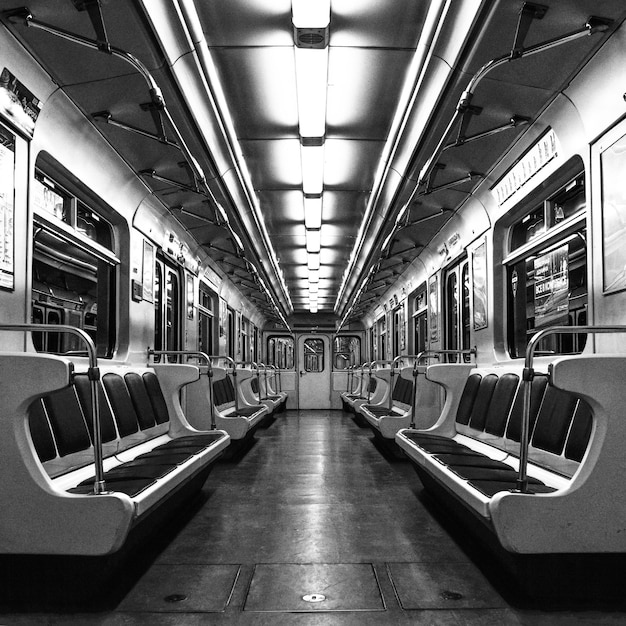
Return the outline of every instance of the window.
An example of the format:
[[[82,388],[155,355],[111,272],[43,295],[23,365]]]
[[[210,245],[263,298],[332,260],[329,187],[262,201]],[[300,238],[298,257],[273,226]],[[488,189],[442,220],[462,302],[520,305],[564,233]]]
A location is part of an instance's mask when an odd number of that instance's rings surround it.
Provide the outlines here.
[[[275,366],[279,369],[294,369],[294,341],[292,337],[282,336],[273,336],[268,338],[267,349],[267,364]]]
[[[446,271],[445,276],[445,295],[444,301],[445,311],[445,348],[449,350],[466,350],[470,348],[470,291],[468,262],[465,258],[462,262]],[[449,361],[456,362],[456,357],[450,356]],[[463,360],[469,361],[469,354]]]
[[[86,331],[94,341],[99,357],[111,357],[115,346],[116,336],[116,269],[119,261],[113,252],[113,227],[96,206],[92,207],[73,193],[37,170],[32,186],[31,198],[34,211],[32,302],[32,319],[34,323],[59,324],[71,325]],[[69,334],[33,333],[33,339],[36,351],[83,354],[85,349],[79,338]]]
[[[424,282],[418,289],[414,300],[413,323],[413,346],[414,354],[419,354],[426,350],[428,333],[427,322],[427,292],[426,285]]]
[[[404,305],[402,305],[393,310],[393,334],[392,357],[394,358],[400,355],[402,349],[404,349],[404,335],[405,331],[404,326]]]
[[[250,359],[249,328],[249,323],[248,319],[242,316],[241,319],[241,358],[243,362],[251,360]]]
[[[235,353],[236,347],[236,326],[235,313],[229,306],[227,309],[227,329],[228,335],[227,339],[228,343],[228,357],[235,359],[236,355]]]
[[[580,174],[513,225],[511,229],[511,249],[513,253],[505,260],[508,298],[508,340],[510,355],[523,358],[528,341],[536,331],[553,326],[583,325],[587,323],[587,260],[585,218],[584,212],[585,204],[584,175]],[[537,353],[562,354],[579,353],[584,348],[586,337],[581,335],[554,335],[545,339],[537,348]]]
[[[213,355],[214,345],[214,334],[215,330],[214,323],[214,311],[215,295],[205,283],[200,282],[198,296],[198,349],[203,352],[209,355]]]
[[[323,372],[325,368],[324,357],[324,343],[322,339],[312,338],[304,340],[304,370],[307,372]]]
[[[166,262],[164,258],[159,257],[156,262],[155,271],[155,296],[154,300],[155,312],[155,337],[154,342],[155,350],[175,351],[180,349],[181,303],[181,290],[180,269]],[[176,357],[172,357],[168,360],[176,361]]]
[[[387,355],[386,344],[387,340],[386,329],[386,315],[384,315],[376,322],[377,328],[378,343],[378,347],[377,354],[378,360],[384,360],[387,358],[386,353]]]
[[[345,370],[361,362],[361,339],[357,336],[336,336],[333,342],[333,366],[335,370]]]

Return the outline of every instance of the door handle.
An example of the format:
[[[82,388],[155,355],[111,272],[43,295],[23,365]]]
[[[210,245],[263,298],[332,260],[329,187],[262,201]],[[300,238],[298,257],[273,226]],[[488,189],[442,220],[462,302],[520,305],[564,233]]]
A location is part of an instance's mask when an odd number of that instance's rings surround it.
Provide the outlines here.
[[[305,373],[304,371],[300,371],[299,373],[301,378]]]

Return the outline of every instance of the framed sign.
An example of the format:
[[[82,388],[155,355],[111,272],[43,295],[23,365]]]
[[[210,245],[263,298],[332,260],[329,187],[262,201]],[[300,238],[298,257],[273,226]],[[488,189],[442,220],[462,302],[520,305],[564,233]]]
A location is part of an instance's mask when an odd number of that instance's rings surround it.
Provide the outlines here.
[[[0,288],[8,290],[14,290],[14,234],[15,186],[15,136],[0,125]]]
[[[143,259],[142,276],[143,300],[150,302],[153,302],[154,283],[154,246],[148,241],[144,240],[143,245]]]
[[[429,279],[428,293],[429,307],[429,317],[430,339],[431,342],[436,342],[439,338],[439,311],[438,288],[438,277],[435,275]]]
[[[626,189],[623,182],[626,165],[626,134],[603,150],[600,156],[601,173],[602,211],[602,248],[603,270],[603,293],[611,293],[626,289],[626,248],[624,244],[626,233],[626,223],[624,219],[626,208]]]
[[[472,257],[473,308],[473,324],[474,330],[485,329],[488,325],[487,302],[487,280],[486,257],[486,242],[484,241],[474,251]]]

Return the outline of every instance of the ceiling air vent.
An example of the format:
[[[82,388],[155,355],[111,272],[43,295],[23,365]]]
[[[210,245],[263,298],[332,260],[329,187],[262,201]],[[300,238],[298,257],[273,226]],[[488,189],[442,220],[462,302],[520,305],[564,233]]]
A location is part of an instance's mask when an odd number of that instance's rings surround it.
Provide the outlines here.
[[[299,28],[294,26],[294,40],[296,47],[302,48],[323,49],[328,45],[329,39],[329,25],[325,28]]]

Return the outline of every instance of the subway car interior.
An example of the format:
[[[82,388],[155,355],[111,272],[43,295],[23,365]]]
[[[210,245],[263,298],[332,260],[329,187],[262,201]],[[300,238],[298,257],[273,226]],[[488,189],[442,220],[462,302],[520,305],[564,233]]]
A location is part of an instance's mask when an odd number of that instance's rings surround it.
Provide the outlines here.
[[[626,312],[626,4],[619,0],[84,0],[0,0],[0,624],[598,624],[626,622]]]

